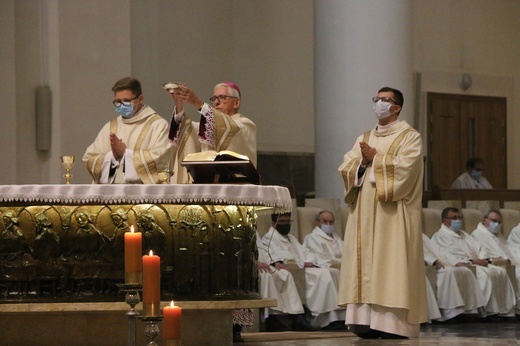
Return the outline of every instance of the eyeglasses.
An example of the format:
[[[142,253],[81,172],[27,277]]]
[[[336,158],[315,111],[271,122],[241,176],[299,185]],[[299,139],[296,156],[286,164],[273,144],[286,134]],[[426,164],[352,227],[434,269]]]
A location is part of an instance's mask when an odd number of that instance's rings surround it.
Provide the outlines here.
[[[486,218],[493,222],[495,222],[499,224],[500,224],[503,222],[495,219],[493,219],[489,217]]]
[[[113,105],[116,107],[118,107],[122,104],[128,106],[132,105],[132,101],[138,98],[141,95],[138,95],[133,98],[129,100],[117,100],[117,99],[113,101]]]
[[[452,220],[463,220],[463,217],[461,216],[453,216],[451,217],[445,217],[445,219]]]
[[[286,225],[290,224],[289,225],[293,223],[293,220],[281,220],[277,222],[277,224],[282,225]]]
[[[397,104],[398,103],[394,100],[388,97],[382,97],[374,96],[376,97],[372,97],[373,102],[376,103],[380,100],[385,101],[383,102],[387,102],[391,101],[395,104]]]
[[[208,99],[214,104],[217,99],[222,103],[226,102],[226,99],[229,98],[237,98],[237,97],[226,95],[215,95],[217,96],[213,96],[210,98]]]

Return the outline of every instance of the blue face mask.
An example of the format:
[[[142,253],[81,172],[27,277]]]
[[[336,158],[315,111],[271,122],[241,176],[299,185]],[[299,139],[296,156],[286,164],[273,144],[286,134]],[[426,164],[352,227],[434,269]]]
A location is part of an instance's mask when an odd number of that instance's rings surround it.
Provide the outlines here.
[[[132,104],[130,105],[126,105],[122,103],[122,104],[115,108],[116,112],[126,119],[131,117],[134,113],[134,108]]]
[[[501,225],[497,222],[490,222],[489,227],[488,225],[488,229],[492,234],[496,234],[499,233],[501,229]]]
[[[480,171],[472,170],[471,174],[470,174],[473,179],[478,180],[480,179],[482,175],[482,171]]]
[[[332,225],[322,224],[320,227],[325,233],[329,235],[333,234],[334,230],[334,225]]]
[[[458,232],[460,231],[462,227],[462,223],[461,220],[452,220],[451,223],[450,229],[454,231],[454,232]]]

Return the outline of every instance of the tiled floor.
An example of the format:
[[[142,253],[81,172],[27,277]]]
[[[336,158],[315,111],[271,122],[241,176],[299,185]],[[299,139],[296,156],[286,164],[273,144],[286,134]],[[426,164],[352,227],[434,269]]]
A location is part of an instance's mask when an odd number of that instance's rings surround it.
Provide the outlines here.
[[[439,346],[447,345],[490,346],[520,345],[520,321],[513,322],[494,322],[471,323],[449,324],[438,324],[422,325],[421,332],[419,339],[401,340],[366,340],[360,339],[352,334],[344,332],[328,333],[322,338],[316,339],[312,332],[307,332],[300,335],[307,337],[306,339],[288,340],[279,340],[283,337],[282,333],[270,333],[273,334],[280,334],[277,341],[274,336],[265,335],[265,333],[244,333],[243,336],[245,343],[235,345],[254,346],[290,346],[294,345],[303,346],[370,345],[406,345]]]

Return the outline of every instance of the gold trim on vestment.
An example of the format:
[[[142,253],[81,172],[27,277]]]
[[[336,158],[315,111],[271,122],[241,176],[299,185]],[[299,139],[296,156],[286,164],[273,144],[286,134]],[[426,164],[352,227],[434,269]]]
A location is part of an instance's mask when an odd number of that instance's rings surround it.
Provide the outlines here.
[[[395,168],[392,161],[395,153],[401,142],[408,133],[416,130],[410,128],[403,131],[395,138],[386,154],[382,155],[377,155],[374,163],[376,187],[378,198],[380,202],[391,201],[393,200],[395,179]]]
[[[226,150],[229,144],[234,137],[240,130],[240,128],[233,119],[229,116],[220,112],[219,112],[218,116],[214,110],[215,132],[214,136],[216,151]]]
[[[139,136],[133,149],[134,153],[133,157],[134,165],[139,176],[143,184],[154,184],[160,181],[157,170],[156,162],[151,156],[148,150],[143,151],[145,161],[142,161],[140,153],[141,148],[142,144],[151,127],[153,123],[161,118],[157,113],[148,118]]]

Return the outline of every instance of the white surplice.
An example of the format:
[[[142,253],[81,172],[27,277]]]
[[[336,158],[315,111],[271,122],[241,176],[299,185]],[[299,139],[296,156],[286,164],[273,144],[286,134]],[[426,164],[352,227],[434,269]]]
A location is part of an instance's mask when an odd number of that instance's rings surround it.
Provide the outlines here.
[[[268,317],[269,312],[289,314],[299,314],[304,313],[303,305],[299,296],[294,279],[290,272],[284,269],[278,270],[271,266],[270,272],[265,272],[259,271],[259,288],[262,298],[269,298],[276,299],[278,303],[277,306],[269,309],[265,309],[265,313],[264,317]],[[258,233],[256,234],[257,240],[256,240],[258,251],[258,262],[270,263],[269,255]]]
[[[510,261],[515,267],[517,287],[520,287],[520,266],[514,253],[510,248],[506,239],[501,232],[493,235],[481,222],[471,234],[471,235],[486,251],[491,258],[499,258]],[[517,298],[516,310],[520,311],[520,295],[517,288],[516,296]]]
[[[505,316],[514,316],[514,312],[516,301],[515,293],[513,287],[505,269],[500,267],[489,264],[487,267],[476,265],[476,271],[478,282],[486,300],[485,310],[487,314],[499,314]],[[486,259],[490,257],[486,251],[467,233],[463,231],[455,232],[442,224],[441,227],[432,237],[432,241],[437,247],[441,255],[447,259],[449,265],[454,266],[458,263],[465,263],[469,265],[471,259]]]
[[[515,257],[517,263],[520,263],[520,224],[513,228],[508,237],[507,241],[509,248]]]
[[[445,256],[442,256],[428,236],[423,233],[423,242],[425,262],[428,265],[433,265],[436,260],[440,261],[445,267],[436,271],[437,299],[437,303],[442,315],[441,321],[445,321],[462,313],[477,313],[477,309],[486,305],[486,300],[483,295],[476,277],[470,269],[466,267],[457,267],[451,266]]]
[[[300,244],[298,240],[290,234],[283,236],[271,227],[269,231],[264,235],[262,241],[270,256],[272,262],[294,263],[300,268],[304,268],[305,262],[311,262],[318,267],[305,268],[306,298],[306,305],[311,312],[314,318],[311,323],[315,326],[319,327],[323,327],[335,321],[345,319],[345,310],[338,307],[338,292],[339,270],[330,267],[330,262],[319,259],[311,252]]]
[[[333,267],[340,267],[343,248],[344,244],[340,236],[336,233],[333,233],[331,237],[323,231],[320,227],[316,226],[312,232],[306,236],[302,245],[315,254],[318,257],[330,261]]]
[[[428,310],[428,321],[430,322],[433,320],[440,320],[442,317],[437,301],[436,297],[429,280],[426,278],[426,291]]]

